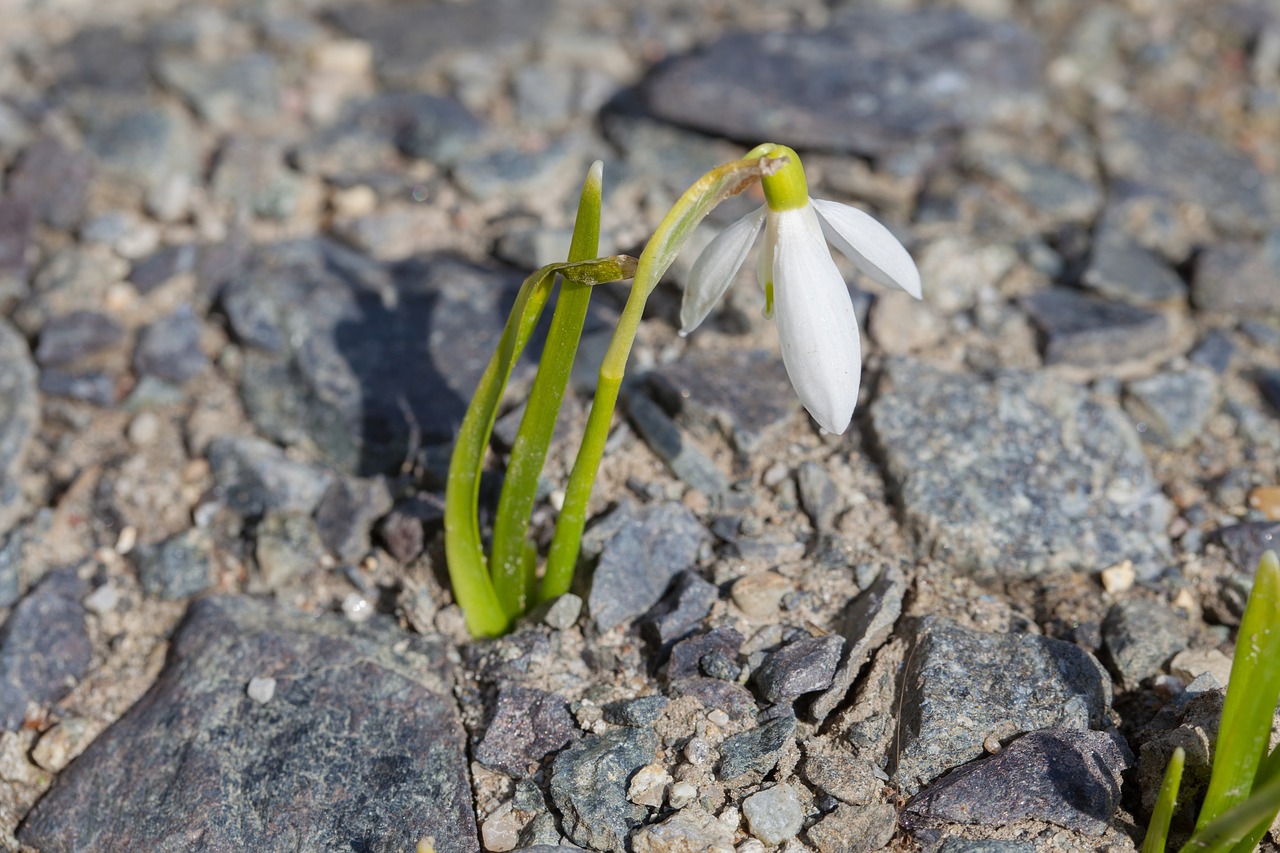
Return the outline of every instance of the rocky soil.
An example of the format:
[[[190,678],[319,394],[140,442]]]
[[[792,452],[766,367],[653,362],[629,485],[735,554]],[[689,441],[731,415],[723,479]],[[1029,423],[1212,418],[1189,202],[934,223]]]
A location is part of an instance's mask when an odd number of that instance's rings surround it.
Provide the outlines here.
[[[551,0],[174,2],[170,0],[0,0],[0,736],[0,845],[16,850],[699,851],[1129,851],[1137,847],[1168,752],[1189,747],[1186,802],[1202,787],[1239,617],[1260,552],[1280,542],[1280,13],[1266,0],[743,2]],[[849,276],[864,335],[863,397],[848,435],[822,435],[795,401],[749,271],[709,322],[685,340],[674,333],[689,250],[651,300],[595,497],[577,590],[499,641],[470,642],[445,580],[440,517],[449,443],[523,275],[564,255],[579,182],[592,159],[605,160],[604,252],[636,252],[676,196],[704,170],[766,140],[798,149],[818,195],[867,206],[899,233],[923,271],[923,302]],[[545,542],[624,284],[599,288],[534,524]],[[496,484],[518,414],[499,421],[492,469]],[[700,243],[754,202],[737,198],[713,214]],[[533,362],[519,367],[509,403],[515,413]]]

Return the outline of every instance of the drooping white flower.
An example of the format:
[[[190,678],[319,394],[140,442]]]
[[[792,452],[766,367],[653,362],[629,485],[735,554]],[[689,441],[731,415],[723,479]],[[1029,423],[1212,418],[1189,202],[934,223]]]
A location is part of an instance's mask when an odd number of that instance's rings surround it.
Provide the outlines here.
[[[861,369],[859,333],[850,293],[827,248],[828,241],[855,264],[857,268],[881,284],[900,287],[917,298],[921,297],[920,275],[909,254],[888,229],[866,213],[841,203],[809,198],[802,166],[794,150],[770,143],[754,149],[749,156],[785,157],[788,161],[777,173],[762,180],[767,203],[733,224],[710,242],[692,268],[681,308],[681,335],[688,334],[702,322],[738,273],[763,225],[765,232],[756,272],[766,296],[766,313],[775,312],[784,366],[801,402],[822,428],[838,435],[848,428],[857,399]]]

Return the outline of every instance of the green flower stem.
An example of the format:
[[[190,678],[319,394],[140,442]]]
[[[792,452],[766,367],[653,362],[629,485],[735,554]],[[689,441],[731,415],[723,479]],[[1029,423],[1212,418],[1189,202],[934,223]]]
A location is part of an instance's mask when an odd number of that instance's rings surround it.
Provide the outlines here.
[[[603,453],[630,351],[648,298],[690,234],[713,207],[762,178],[775,174],[786,164],[785,158],[770,158],[762,145],[744,159],[717,166],[693,184],[667,213],[641,254],[631,291],[603,361],[584,436],[570,476],[538,597],[545,602],[569,591],[587,518],[588,504]]]
[[[1171,755],[1148,827],[1141,853],[1164,853],[1167,841],[1168,832],[1176,805],[1185,763],[1185,750],[1181,747],[1176,747]]]
[[[524,279],[497,348],[481,378],[464,418],[454,447],[446,489],[445,536],[447,563],[454,594],[466,617],[469,631],[476,637],[496,636],[508,630],[511,619],[502,606],[487,568],[480,536],[478,517],[479,480],[498,407],[516,359],[528,341],[549,296],[556,274],[587,285],[632,278],[635,269],[634,260],[625,255],[582,262],[548,265]]]
[[[495,518],[491,557],[491,571],[498,598],[509,618],[523,614],[533,589],[536,554],[531,552],[527,536],[539,475],[543,469],[585,321],[592,286],[565,280],[561,285],[545,347],[511,451]],[[594,258],[598,252],[603,163],[594,162],[583,185],[568,259],[569,263]]]
[[[1241,623],[1218,734],[1210,781],[1196,825],[1197,835],[1221,815],[1246,800],[1254,786],[1261,762],[1267,756],[1273,719],[1280,697],[1280,619],[1280,565],[1274,552],[1267,552],[1260,563]]]

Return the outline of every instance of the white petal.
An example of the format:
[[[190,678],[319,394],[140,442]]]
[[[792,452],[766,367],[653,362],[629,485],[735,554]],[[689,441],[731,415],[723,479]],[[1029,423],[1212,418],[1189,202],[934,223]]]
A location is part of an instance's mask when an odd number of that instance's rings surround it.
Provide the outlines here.
[[[771,215],[776,218],[778,248],[774,268],[777,323],[784,365],[801,401],[820,426],[832,433],[841,434],[848,428],[857,399],[861,367],[859,334],[850,294],[823,240],[821,228],[811,207]]]
[[[920,276],[915,264],[907,251],[885,226],[865,212],[844,204],[825,200],[813,199],[827,239],[864,273],[883,285],[900,287],[918,299],[922,296]]]
[[[713,239],[706,247],[693,266],[684,293],[681,309],[681,335],[688,334],[702,322],[726,291],[744,262],[757,235],[765,215],[766,207],[762,206],[731,225]]]

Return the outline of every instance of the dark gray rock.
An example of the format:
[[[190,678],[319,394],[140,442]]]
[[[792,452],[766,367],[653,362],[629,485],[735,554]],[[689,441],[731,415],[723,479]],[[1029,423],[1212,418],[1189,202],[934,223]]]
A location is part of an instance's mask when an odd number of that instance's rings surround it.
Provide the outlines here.
[[[578,736],[579,730],[564,698],[556,694],[526,687],[510,685],[499,689],[493,716],[483,737],[475,748],[476,761],[517,778],[529,776],[547,755],[560,749]]]
[[[37,372],[25,339],[7,320],[0,318],[0,529],[7,529],[21,515],[25,503],[18,483],[30,442],[39,425],[40,419],[39,397],[37,391]]]
[[[117,378],[100,372],[81,373],[71,373],[52,368],[41,370],[39,386],[40,391],[46,395],[73,399],[104,407],[113,405],[117,399]]]
[[[6,182],[6,195],[11,199],[26,202],[39,220],[55,228],[71,229],[78,225],[85,212],[92,173],[92,164],[89,155],[81,150],[69,149],[54,137],[44,137],[26,148]]]
[[[124,331],[116,321],[105,315],[94,311],[81,310],[51,317],[41,329],[35,353],[36,362],[43,366],[62,366],[118,345],[124,338]]]
[[[706,710],[722,710],[733,720],[743,720],[753,718],[757,711],[755,701],[750,692],[740,685],[716,678],[700,677],[689,677],[673,680],[670,685],[669,692],[673,699],[688,696],[698,700]]]
[[[23,724],[29,702],[42,706],[50,705],[66,694],[88,671],[93,651],[85,624],[85,614],[79,600],[87,593],[87,586],[77,575],[74,569],[62,569],[50,573],[24,598],[16,605],[0,630],[0,730],[15,731]]]
[[[1280,550],[1280,522],[1261,522],[1246,522],[1221,528],[1214,532],[1213,538],[1225,548],[1229,558],[1236,569],[1251,577],[1256,571],[1262,556],[1267,550]]]
[[[197,527],[152,546],[139,546],[132,553],[141,584],[146,594],[169,600],[179,600],[202,592],[213,585],[213,542],[207,533]]]
[[[1189,354],[1190,360],[1194,363],[1212,370],[1216,374],[1223,375],[1229,368],[1235,351],[1235,347],[1227,333],[1220,329],[1213,329],[1206,333],[1197,343]]]
[[[717,772],[719,780],[732,787],[740,787],[761,782],[775,767],[785,747],[794,741],[796,730],[796,718],[792,715],[786,714],[726,738],[720,746],[721,758]]]
[[[609,703],[603,707],[604,719],[616,725],[643,727],[652,725],[661,715],[669,703],[669,699],[661,695],[652,695]]]
[[[276,590],[324,565],[326,553],[314,520],[310,516],[296,512],[271,512],[264,516],[254,529],[254,554],[262,586],[269,590]]]
[[[1142,114],[1124,113],[1106,118],[1100,125],[1101,154],[1105,169],[1112,180],[1128,181],[1146,190],[1145,194],[1170,197],[1174,200],[1199,206],[1215,226],[1229,232],[1257,233],[1267,227],[1269,217],[1263,195],[1263,179],[1257,168],[1247,155],[1180,125]]]
[[[372,44],[378,73],[391,88],[411,88],[421,83],[424,76],[441,55],[460,48],[485,55],[513,42],[536,41],[544,26],[552,5],[548,0],[481,0],[471,3],[452,5],[336,6],[329,11],[332,20],[341,29]]]
[[[905,809],[911,814],[953,822],[1003,826],[1027,818],[1045,821],[1090,835],[1104,834],[1119,805],[1122,774],[1135,760],[1124,740],[1117,734],[1091,731],[1049,730],[1028,733],[992,757],[961,768],[913,797]]]
[[[844,701],[863,667],[877,649],[887,641],[901,613],[903,599],[906,591],[906,578],[898,567],[887,564],[870,585],[849,603],[841,616],[840,633],[845,639],[845,649],[829,688],[811,703],[808,712],[819,723]]]
[[[597,628],[606,631],[646,612],[660,600],[674,577],[693,566],[701,546],[710,536],[686,506],[672,502],[630,510],[619,510],[626,513],[619,529],[605,544],[592,576],[588,607]]]
[[[1223,312],[1246,316],[1258,312],[1272,312],[1280,310],[1280,288],[1275,287],[1280,274],[1280,231],[1272,231],[1261,244],[1243,243],[1223,243],[1210,246],[1198,257],[1191,287],[1192,301],[1201,310]]]
[[[204,120],[220,128],[229,128],[243,122],[264,122],[278,117],[280,110],[280,84],[276,60],[268,54],[255,53],[227,60],[209,60],[185,55],[167,55],[156,64],[157,75],[163,84],[179,93]]]
[[[1002,373],[991,382],[942,372],[910,360],[894,359],[886,363],[886,383],[871,409],[871,427],[886,457],[888,481],[903,509],[906,524],[921,547],[957,567],[984,576],[1027,577],[1054,570],[1089,570],[1129,558],[1144,577],[1161,569],[1170,549],[1165,529],[1168,507],[1127,417],[1114,407],[1089,399],[1082,389],[1042,374]]]
[[[1240,321],[1239,329],[1252,343],[1267,350],[1280,349],[1280,326],[1263,319],[1250,318]]]
[[[710,458],[693,444],[670,417],[654,402],[642,393],[632,393],[626,399],[627,412],[638,434],[659,458],[663,460],[674,475],[689,486],[708,495],[717,495],[728,490],[730,482]]]
[[[371,529],[375,521],[391,509],[392,499],[385,480],[378,478],[364,480],[352,478],[338,478],[328,488],[316,509],[315,518],[321,539],[333,554],[346,563],[354,563],[367,553],[371,544]]]
[[[128,34],[120,26],[96,26],[90,25],[79,30],[56,51],[63,72],[58,76],[61,86],[69,89],[88,90],[94,95],[135,93],[146,89],[151,79],[150,65],[155,47],[145,40]]]
[[[226,436],[215,439],[209,446],[208,457],[212,470],[217,496],[235,511],[245,516],[258,516],[271,509],[308,513],[313,512],[332,482],[332,475],[318,467],[286,458],[282,450],[268,442],[255,438]]]
[[[719,627],[680,641],[672,648],[668,664],[668,677],[673,680],[697,676],[703,673],[701,662],[709,656],[714,655],[732,662],[736,662],[744,638],[736,629],[729,627]],[[735,679],[737,671],[735,666]]]
[[[977,154],[975,165],[982,171],[1000,181],[1015,192],[1032,211],[1037,221],[1047,226],[1087,222],[1094,219],[1103,202],[1103,193],[1098,185],[1083,175],[1061,168],[1054,164],[1001,151]]]
[[[1036,853],[1035,846],[1031,841],[1013,840],[974,840],[951,837],[945,839],[937,853]]]
[[[1146,439],[1173,449],[1184,449],[1197,439],[1217,406],[1220,394],[1218,378],[1208,370],[1195,368],[1183,371],[1162,373],[1127,383],[1125,387],[1124,407],[1138,423],[1138,429]]]
[[[935,617],[928,617],[915,626],[912,653],[906,667],[900,700],[903,716],[893,749],[893,776],[904,791],[914,792],[948,770],[984,754],[984,741],[993,734],[1002,738],[1043,728],[1086,730],[1100,723],[1111,702],[1111,679],[1098,661],[1074,644],[1041,635],[991,634],[970,630]]]
[[[788,643],[778,650],[767,655],[752,675],[762,698],[772,704],[789,703],[804,694],[829,688],[839,663],[845,643],[843,636],[830,635],[819,637],[808,637]]]
[[[984,125],[996,115],[1040,102],[1040,44],[1034,35],[1012,24],[987,22],[955,10],[912,12],[861,11],[843,15],[822,30],[728,35],[694,55],[677,58],[653,74],[647,84],[648,105],[661,118],[750,144],[784,134],[791,145],[877,155],[950,130]]]
[[[151,193],[163,191],[166,183],[177,177],[195,178],[197,159],[194,132],[189,122],[178,109],[143,104],[123,111],[108,110],[90,111],[87,115],[86,143],[107,175],[124,179]]]
[[[809,754],[805,758],[800,767],[803,778],[822,792],[841,801],[855,805],[867,805],[876,799],[883,786],[876,774],[881,771],[872,762],[845,755]]]
[[[580,155],[576,137],[561,138],[534,150],[513,146],[490,150],[477,148],[461,156],[453,167],[454,182],[475,200],[484,201],[513,196],[522,197],[553,195],[562,191],[565,184],[578,174]]]
[[[29,205],[24,202],[14,201],[0,198],[0,306],[12,299],[23,297],[27,293],[28,253],[34,230],[34,215]]]
[[[1280,414],[1280,370],[1272,369],[1259,370],[1257,376],[1257,383],[1263,396],[1276,412]]]
[[[1110,659],[1126,688],[1133,689],[1146,679],[1158,674],[1173,656],[1187,647],[1190,636],[1190,625],[1165,605],[1144,599],[1133,599],[1112,605],[1102,625],[1103,642]]]
[[[626,795],[629,778],[638,770],[654,759],[658,746],[658,736],[650,729],[628,727],[586,737],[561,752],[553,761],[550,782],[551,797],[563,820],[563,830],[574,843],[597,850],[619,853],[625,849],[628,835],[645,817],[646,809],[628,802]]]
[[[197,376],[208,366],[208,360],[200,347],[200,324],[189,305],[182,305],[174,313],[151,324],[141,331],[133,359],[134,370],[141,375],[151,375],[177,384],[181,384]]]
[[[465,737],[450,692],[448,658],[441,640],[405,633],[387,619],[357,625],[343,619],[300,614],[243,597],[217,597],[194,603],[170,647],[171,660],[149,692],[66,769],[19,830],[24,844],[48,850],[100,845],[106,849],[185,849],[195,836],[209,850],[333,849],[408,850],[429,835],[440,853],[471,853],[478,850],[465,751]],[[245,687],[256,676],[276,679],[275,696],[265,703],[248,697]],[[227,797],[229,789],[245,790],[246,796]]]
[[[797,481],[801,506],[819,532],[828,532],[832,529],[839,506],[836,489],[825,469],[816,462],[805,461],[797,468]]]
[[[195,272],[198,256],[198,250],[196,246],[189,244],[162,248],[132,266],[128,279],[141,294],[146,295],[180,275],[189,274]]]
[[[708,614],[718,598],[718,588],[694,572],[686,571],[677,575],[670,588],[660,601],[645,616],[641,626],[645,635],[661,649],[666,649],[692,632]]]
[[[1148,306],[1178,301],[1186,298],[1187,286],[1170,265],[1126,235],[1103,225],[1095,234],[1092,254],[1081,280],[1084,286],[1104,297],[1133,305]]]
[[[377,528],[380,539],[391,555],[401,563],[407,563],[422,552],[429,532],[433,532],[443,527],[444,505],[443,496],[428,492],[422,492],[410,498],[400,501],[378,524]]]
[[[1045,364],[1069,364],[1090,367],[1100,367],[1149,356],[1167,345],[1170,339],[1169,325],[1163,315],[1132,305],[1093,298],[1068,288],[1057,287],[1027,295],[1020,303],[1040,332]]]
[[[762,350],[735,351],[716,348],[691,350],[679,361],[661,365],[648,374],[648,381],[657,399],[680,420],[704,431],[723,431],[741,454],[751,454],[766,440],[779,432],[800,406],[779,355]]]
[[[366,476],[397,470],[417,445],[451,442],[477,382],[495,348],[520,281],[517,274],[493,271],[448,259],[421,259],[384,267],[324,240],[305,240],[261,248],[246,272],[234,278],[223,291],[222,305],[238,338],[275,356],[251,350],[246,355],[241,391],[249,414],[260,430],[280,442],[310,444],[339,470]],[[527,376],[529,363],[522,360],[513,372],[513,382]]]

